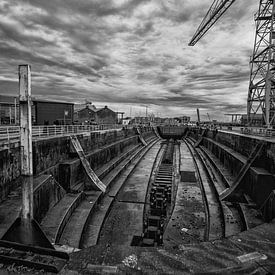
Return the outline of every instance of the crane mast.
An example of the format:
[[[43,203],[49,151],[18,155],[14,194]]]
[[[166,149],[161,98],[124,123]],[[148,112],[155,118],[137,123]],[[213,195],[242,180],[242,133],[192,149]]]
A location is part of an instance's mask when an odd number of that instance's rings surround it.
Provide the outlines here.
[[[247,101],[247,110],[248,124],[253,124],[253,120],[261,116],[266,127],[270,128],[275,125],[275,5],[272,0],[259,0],[259,9],[255,16],[256,28],[255,42],[254,44],[253,53],[250,62],[251,65],[249,85]],[[235,1],[236,0],[214,0],[206,15],[190,42],[188,46],[194,46],[200,39],[214,24]]]
[[[211,6],[206,15],[201,23],[198,28],[188,45],[190,46],[194,46],[206,33],[216,22],[226,11],[236,0],[214,0],[214,1]]]
[[[256,32],[253,53],[251,60],[251,66],[249,87],[247,105],[248,122],[252,122],[258,112],[262,112],[265,125],[269,128],[275,124],[275,54],[275,19],[274,15],[275,11],[275,6],[272,0],[260,0],[259,9],[255,16],[256,28]]]

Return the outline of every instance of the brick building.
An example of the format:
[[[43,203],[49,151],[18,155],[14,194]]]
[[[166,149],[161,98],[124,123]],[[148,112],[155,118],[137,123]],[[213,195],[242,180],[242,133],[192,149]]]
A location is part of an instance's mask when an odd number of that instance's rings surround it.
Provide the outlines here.
[[[110,109],[106,106],[104,108],[96,109],[94,105],[91,106],[87,105],[86,107],[75,112],[75,124],[116,124],[117,122],[117,113]]]

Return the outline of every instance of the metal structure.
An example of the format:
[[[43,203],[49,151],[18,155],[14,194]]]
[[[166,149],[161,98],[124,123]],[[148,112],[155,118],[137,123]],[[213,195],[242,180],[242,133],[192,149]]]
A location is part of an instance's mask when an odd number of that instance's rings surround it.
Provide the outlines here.
[[[256,114],[262,111],[263,117],[263,122],[267,128],[271,128],[275,123],[275,66],[274,51],[275,47],[274,14],[275,10],[273,0],[260,0],[259,9],[255,16],[256,26],[256,32],[253,53],[251,60],[251,67],[247,105],[248,124],[250,125]],[[195,45],[200,39],[236,0],[215,0],[212,4],[209,10],[189,44],[191,46]]]
[[[236,0],[214,0],[214,1],[211,6],[206,15],[201,23],[198,28],[188,45],[190,46],[194,46],[207,32],[217,21],[226,11]]]
[[[249,87],[247,105],[248,121],[252,120],[254,115],[260,111],[262,111],[263,117],[265,124],[268,128],[275,124],[275,70],[274,51],[275,47],[274,42],[275,37],[274,26],[274,14],[275,10],[273,0],[260,0],[259,9],[255,16],[256,26],[256,33],[253,54],[251,60],[251,69]]]

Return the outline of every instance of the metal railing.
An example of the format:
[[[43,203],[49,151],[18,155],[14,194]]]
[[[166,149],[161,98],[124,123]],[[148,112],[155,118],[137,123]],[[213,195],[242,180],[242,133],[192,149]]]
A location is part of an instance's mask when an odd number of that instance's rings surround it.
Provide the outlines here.
[[[242,134],[259,136],[262,137],[271,138],[275,137],[275,129],[271,129],[256,127],[223,127],[222,129],[227,131],[238,132]]]
[[[125,125],[117,124],[104,124],[100,125],[55,125],[47,126],[49,125],[37,126],[32,126],[32,135],[34,139],[39,138],[44,138],[58,136],[64,136],[73,134],[77,134],[93,132],[97,131],[112,130],[126,128]],[[5,141],[10,142],[19,140],[19,126],[0,126],[0,140],[1,142]],[[126,127],[129,128],[129,126]]]

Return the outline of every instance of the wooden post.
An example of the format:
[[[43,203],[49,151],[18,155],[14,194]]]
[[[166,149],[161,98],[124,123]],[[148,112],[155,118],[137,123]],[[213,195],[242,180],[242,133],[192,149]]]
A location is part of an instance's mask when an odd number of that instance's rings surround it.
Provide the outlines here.
[[[22,216],[23,220],[27,220],[33,219],[33,166],[32,143],[32,128],[31,105],[31,74],[29,65],[19,65],[19,101],[20,111],[19,109],[20,117],[20,137],[21,159],[21,174],[23,179],[22,186]]]

